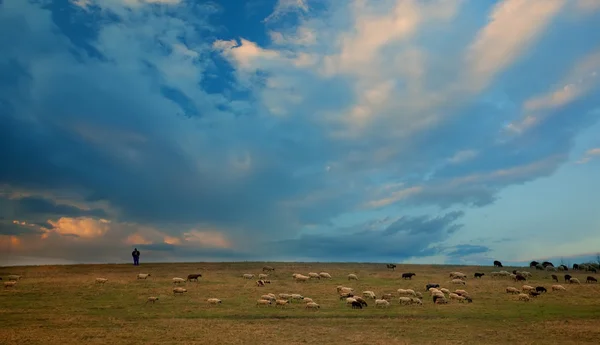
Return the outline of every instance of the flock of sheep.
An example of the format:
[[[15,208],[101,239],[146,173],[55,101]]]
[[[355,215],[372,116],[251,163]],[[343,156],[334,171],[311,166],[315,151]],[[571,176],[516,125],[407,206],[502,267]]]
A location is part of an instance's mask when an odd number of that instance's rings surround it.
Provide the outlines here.
[[[368,306],[367,300],[373,301],[375,308],[386,308],[390,306],[394,297],[397,297],[398,305],[423,305],[423,293],[410,289],[398,289],[394,292],[383,293],[378,296],[374,291],[366,290],[361,293],[355,292],[353,288],[345,286],[336,286],[336,292],[340,300],[353,309],[362,309]],[[467,284],[467,275],[461,272],[450,272],[448,284],[462,287],[453,291],[438,284],[429,282],[425,286],[425,292],[429,293],[434,304],[446,304],[453,300],[462,303],[473,303],[473,298],[464,288]],[[303,303],[306,309],[318,310],[322,307],[313,299],[297,293],[280,293],[276,295],[272,293],[266,293],[256,300],[256,307],[275,305],[277,307],[284,307],[293,303]],[[547,293],[547,288],[540,286],[523,285],[520,289],[510,286],[504,288],[507,294],[517,295],[517,301],[529,301],[543,293]],[[514,270],[512,273],[504,270],[488,273],[492,279],[503,278],[510,279],[515,282],[526,281],[533,276],[530,272]],[[178,277],[172,278],[173,287],[172,291],[174,295],[182,295],[188,290],[180,285],[189,282],[196,281],[203,276],[201,273],[189,274],[186,279]],[[327,272],[310,272],[306,275],[298,273],[291,274],[292,279],[298,283],[324,279],[331,280],[332,276]],[[257,287],[264,287],[271,282],[267,273],[276,270],[270,266],[264,266],[255,283]],[[4,283],[5,288],[14,287],[21,278],[17,275],[9,275]],[[568,274],[564,275],[565,282],[572,284],[580,284],[580,280]],[[206,298],[207,303],[217,305],[222,304],[222,300],[215,297]],[[558,292],[566,290],[564,286],[556,284],[550,287],[551,291]],[[151,273],[139,273],[136,278],[140,280],[145,280],[151,277]],[[354,273],[346,275],[348,281],[359,281],[358,276]],[[416,274],[411,272],[402,274],[402,279],[412,279]],[[241,277],[248,280],[256,278],[253,273],[244,273]],[[148,296],[146,303],[154,303],[160,299],[156,296]],[[99,277],[94,280],[98,284],[105,284],[108,280],[107,278]],[[473,276],[476,280],[484,278],[485,273],[476,272]],[[585,283],[596,283],[597,279],[592,276],[588,276]],[[387,269],[395,269],[397,265],[387,264]],[[558,282],[558,276],[552,274],[552,280]],[[495,261],[494,266],[503,267],[500,263]]]

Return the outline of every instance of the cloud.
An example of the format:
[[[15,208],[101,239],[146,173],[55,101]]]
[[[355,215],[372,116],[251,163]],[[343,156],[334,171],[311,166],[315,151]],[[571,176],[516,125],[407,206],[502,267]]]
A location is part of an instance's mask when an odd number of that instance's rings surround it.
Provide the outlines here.
[[[463,245],[458,245],[453,248],[447,255],[450,257],[462,257],[471,255],[476,254],[480,254],[489,252],[491,250],[485,246],[479,245],[461,244]]]
[[[350,257],[348,246],[370,258],[392,258],[393,246],[361,248],[363,236],[374,241],[391,238],[409,256],[450,255],[431,244],[459,236],[466,226],[454,228],[444,217],[458,210],[467,216],[474,208],[493,207],[505,191],[554,174],[566,161],[579,134],[597,122],[597,45],[586,37],[599,29],[594,12],[579,16],[584,2],[510,0],[494,3],[438,0],[428,1],[391,0],[368,4],[364,1],[287,1],[255,2],[251,14],[240,14],[237,4],[188,1],[128,0],[26,1],[4,0],[0,14],[0,31],[18,34],[0,37],[0,205],[3,234],[20,239],[20,251],[32,251],[50,257],[65,255],[70,260],[129,260],[129,246],[146,246],[145,254],[167,259],[206,257],[286,256],[301,249],[310,258]],[[388,230],[411,220],[418,232]],[[262,249],[268,243],[279,243],[287,251],[275,253]],[[439,229],[430,237],[427,226]],[[565,20],[577,13],[577,21]]]
[[[575,163],[579,164],[583,164],[587,163],[591,160],[595,158],[596,156],[600,156],[600,148],[595,148],[587,150],[582,158]]]

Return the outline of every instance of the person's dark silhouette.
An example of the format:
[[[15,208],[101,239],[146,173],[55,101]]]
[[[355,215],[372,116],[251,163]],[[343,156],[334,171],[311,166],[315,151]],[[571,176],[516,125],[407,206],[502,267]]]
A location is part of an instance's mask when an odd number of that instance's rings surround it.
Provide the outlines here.
[[[133,250],[132,254],[134,262],[134,265],[139,265],[139,261],[140,253],[137,248],[134,248],[134,252]]]

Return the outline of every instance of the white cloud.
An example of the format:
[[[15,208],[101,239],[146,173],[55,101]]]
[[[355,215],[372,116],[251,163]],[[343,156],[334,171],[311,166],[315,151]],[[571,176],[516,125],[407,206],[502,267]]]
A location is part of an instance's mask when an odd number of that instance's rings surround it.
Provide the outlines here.
[[[284,15],[291,12],[298,13],[305,13],[309,11],[308,2],[307,0],[278,0],[274,10],[270,15],[262,21],[265,22],[275,21]]]
[[[575,163],[579,164],[583,164],[587,163],[593,159],[597,157],[600,157],[600,148],[594,148],[587,151],[586,151],[582,158]]]

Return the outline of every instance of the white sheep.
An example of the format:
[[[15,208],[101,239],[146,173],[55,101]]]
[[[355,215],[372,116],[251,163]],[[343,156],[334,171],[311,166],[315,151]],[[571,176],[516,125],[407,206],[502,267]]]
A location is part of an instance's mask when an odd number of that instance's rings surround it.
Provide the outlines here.
[[[456,299],[458,300],[460,296],[457,294],[453,293],[449,293],[449,296],[447,296],[451,299]]]
[[[277,296],[281,299],[285,299],[287,300],[291,299],[291,295],[289,294],[283,293],[281,293]]]
[[[521,293],[518,295],[518,299],[524,301],[528,302],[529,300],[530,302],[530,299],[528,295],[523,293]]]
[[[573,277],[569,279],[569,283],[573,284],[573,283],[577,284],[581,284],[578,278]]]
[[[448,302],[448,300],[444,297],[440,297],[435,300],[435,304],[447,304]]]
[[[355,298],[349,297],[347,298],[346,299],[346,304],[350,305],[351,304],[354,302],[358,302],[357,301]]]
[[[262,274],[262,273],[258,275],[258,279],[260,280],[265,279],[268,277],[268,274]]]
[[[207,301],[209,304],[222,304],[222,301],[220,299],[216,298],[208,298]]]
[[[465,296],[469,294],[468,293],[466,290],[457,289],[459,290],[455,290],[454,293],[461,296]]]
[[[467,278],[466,274],[465,274],[461,272],[451,272],[449,276],[450,276],[450,278],[466,279]]]
[[[179,277],[176,277],[172,278],[172,280],[173,284],[177,284],[184,283],[187,281],[184,279]]]
[[[507,287],[506,289],[506,293],[510,293],[515,294],[521,293],[520,292],[517,288],[513,287]]]
[[[288,300],[282,299],[278,299],[274,302],[276,302],[276,306],[283,306],[288,304],[289,302]]]
[[[321,278],[332,279],[331,275],[329,273],[325,272],[320,272],[319,275]]]
[[[17,275],[8,275],[7,278],[9,281],[17,281],[21,279],[21,276]]]
[[[17,281],[8,281],[4,282],[4,284],[5,288],[12,287],[14,287],[17,283]]]
[[[349,293],[354,291],[353,288],[348,287],[338,286],[337,289],[338,293],[342,294],[343,293]]]
[[[349,274],[347,278],[349,279],[347,280],[357,280],[357,281],[359,280],[356,274]]]
[[[272,300],[268,300],[261,299],[257,300],[256,306],[264,305],[266,306],[270,306],[272,302],[270,301]]]
[[[399,297],[399,300],[400,304],[405,305],[412,304],[412,299],[409,297]]]
[[[241,276],[245,279],[252,279],[254,278],[254,274],[244,274]]]
[[[319,274],[315,272],[309,272],[308,275],[310,279],[319,279],[321,278]]]
[[[453,284],[459,284],[466,285],[466,282],[464,280],[460,279],[452,279],[451,282]]]
[[[531,286],[527,285],[524,285],[522,286],[522,290],[523,292],[527,291],[531,291],[535,290],[535,288]]]
[[[397,291],[399,295],[408,295],[417,296],[414,290],[410,289],[398,289]]]
[[[143,274],[141,273],[137,275],[137,279],[145,279],[143,280],[148,279],[146,278],[152,275],[148,273],[149,274]]]
[[[160,299],[158,298],[160,297],[153,296],[151,296],[147,298],[146,304],[150,302],[154,303],[153,304]]]
[[[436,297],[440,298],[445,298],[444,292],[443,294],[441,291],[436,291],[432,293],[432,297],[438,296]]]
[[[374,292],[372,291],[363,291],[363,296],[368,298],[375,299],[376,299],[376,296]]]
[[[312,302],[311,303],[307,303],[305,308],[308,309],[316,309],[314,310],[320,309],[320,305],[316,303]]]
[[[310,277],[299,274],[296,274],[294,278],[296,282],[305,282],[309,280],[310,278]]]
[[[188,291],[187,290],[187,289],[180,287],[176,287],[174,288],[173,289],[173,293],[176,294],[182,294]]]
[[[276,294],[271,293],[267,293],[266,295],[271,296],[273,298],[277,297],[274,295]]]
[[[565,291],[567,290],[563,287],[565,286],[559,285],[552,285],[551,287],[552,291]]]
[[[291,299],[294,300],[303,300],[304,298],[305,297],[299,294],[291,294]]]
[[[420,292],[415,292],[417,298],[421,299],[423,298],[423,294]]]
[[[439,290],[445,294],[449,294],[450,293],[449,289],[445,288],[440,288]]]
[[[383,299],[376,299],[375,302],[375,307],[382,307],[386,308],[390,306],[390,304],[387,300]]]
[[[106,278],[96,278],[96,283],[103,284],[107,282],[109,280]]]
[[[273,296],[269,295],[263,295],[262,294],[261,299],[273,301],[277,299]]]
[[[311,298],[305,297],[303,300],[303,302],[308,303],[314,302],[315,301]]]
[[[423,305],[423,303],[421,299],[417,298],[411,298],[412,303],[415,304],[419,305]]]

